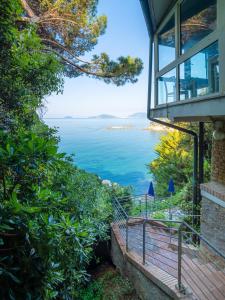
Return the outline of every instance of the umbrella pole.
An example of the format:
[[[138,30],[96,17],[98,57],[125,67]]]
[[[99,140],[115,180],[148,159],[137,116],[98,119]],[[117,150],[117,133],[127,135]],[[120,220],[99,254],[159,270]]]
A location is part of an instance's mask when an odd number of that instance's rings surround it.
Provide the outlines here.
[[[169,202],[169,220],[172,220],[171,205],[171,202]],[[172,191],[171,193],[171,199],[172,197]]]
[[[145,216],[147,220],[147,194],[145,194]]]

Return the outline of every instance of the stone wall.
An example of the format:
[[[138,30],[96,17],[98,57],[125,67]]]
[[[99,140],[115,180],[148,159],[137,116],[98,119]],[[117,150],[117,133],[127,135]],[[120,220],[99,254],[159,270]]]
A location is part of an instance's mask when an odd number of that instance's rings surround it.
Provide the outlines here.
[[[201,234],[208,239],[209,242],[213,245],[225,255],[225,207],[222,206],[203,196],[202,201],[202,207],[201,228]]]
[[[225,184],[225,140],[213,140],[212,157],[212,173],[211,177],[213,181],[216,181],[220,183]]]
[[[225,127],[223,122],[218,121],[214,123],[213,141],[212,154],[211,182],[201,185],[202,202],[201,223],[201,232],[204,237],[214,246],[219,250],[225,254]]]
[[[167,294],[149,279],[145,274],[140,271],[137,267],[123,252],[112,230],[111,239],[111,256],[114,264],[119,270],[122,275],[128,277],[132,283],[139,296],[142,300],[170,300],[174,299]]]

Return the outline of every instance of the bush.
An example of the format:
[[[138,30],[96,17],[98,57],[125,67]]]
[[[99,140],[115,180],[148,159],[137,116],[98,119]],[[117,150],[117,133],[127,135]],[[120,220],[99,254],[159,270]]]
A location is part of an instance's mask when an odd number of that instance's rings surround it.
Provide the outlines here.
[[[93,247],[100,242],[109,238],[108,234],[112,213],[111,201],[115,194],[127,193],[126,189],[118,186],[109,187],[102,184],[100,179],[95,175],[87,173],[74,167],[71,158],[57,152],[57,142],[54,136],[43,137],[40,130],[39,135],[33,132],[18,131],[16,139],[2,131],[0,135],[1,140],[0,153],[2,191],[1,198],[0,241],[3,247],[4,255],[1,268],[0,285],[6,287],[0,294],[0,299],[76,299],[78,286],[88,280],[87,267],[93,257]]]
[[[139,299],[135,292],[134,288],[128,280],[120,275],[117,271],[112,268],[108,268],[103,272],[92,282],[85,288],[81,289],[79,296],[79,300],[113,300],[124,299],[137,300]]]
[[[43,124],[37,112],[42,108],[44,97],[54,92],[59,93],[62,88],[62,66],[57,57],[53,54],[46,53],[33,25],[26,26],[18,21],[21,17],[20,1],[10,0],[3,0],[0,4],[0,114],[0,252],[0,299],[4,300],[13,299],[19,300],[58,299],[76,299],[80,285],[88,280],[87,267],[93,256],[93,247],[101,241],[109,238],[108,233],[112,210],[111,205],[111,200],[115,194],[127,194],[127,190],[119,187],[110,188],[103,185],[98,177],[80,170],[74,166],[72,158],[58,152],[58,139],[55,131]]]

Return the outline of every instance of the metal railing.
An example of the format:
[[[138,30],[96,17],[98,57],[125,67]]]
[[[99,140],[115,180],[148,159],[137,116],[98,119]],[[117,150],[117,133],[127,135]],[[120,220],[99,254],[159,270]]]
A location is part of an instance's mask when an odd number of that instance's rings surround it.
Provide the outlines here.
[[[127,252],[134,251],[142,257],[142,261],[144,265],[151,263],[163,270],[170,275],[177,279],[177,289],[182,293],[192,292],[195,296],[208,300],[215,299],[225,299],[221,287],[225,282],[225,255],[217,249],[204,237],[185,221],[181,220],[174,220],[154,219],[148,218],[148,214],[144,215],[132,216],[129,215],[130,209],[130,205],[126,205],[131,199],[128,197],[122,201],[114,198],[114,222],[119,228],[120,233],[125,242]]]
[[[182,216],[178,217],[177,215],[179,210],[181,213],[181,209],[176,205],[172,202],[171,197],[153,197],[146,194],[139,194],[141,195],[128,196],[122,197],[117,199],[124,209],[129,216],[139,216],[147,218],[152,216],[157,212],[167,213],[165,214],[168,215],[168,219],[181,218],[182,218]],[[185,213],[184,217],[187,217],[188,215],[189,214]],[[188,216],[192,216],[194,215],[190,215]]]

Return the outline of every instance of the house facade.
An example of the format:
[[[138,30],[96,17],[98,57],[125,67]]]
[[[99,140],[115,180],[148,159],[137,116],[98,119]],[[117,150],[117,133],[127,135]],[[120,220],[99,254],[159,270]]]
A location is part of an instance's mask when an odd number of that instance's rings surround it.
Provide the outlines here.
[[[149,92],[148,99],[148,118],[152,121],[165,123],[164,118],[171,120],[167,125],[182,130],[179,126],[173,125],[177,122],[199,122],[199,133],[192,133],[195,138],[195,142],[194,190],[196,194],[193,199],[197,205],[197,190],[200,190],[199,200],[201,200],[201,233],[218,249],[225,254],[225,16],[225,0],[140,0],[143,10],[149,34],[150,44]],[[203,183],[203,168],[204,122],[212,122],[214,127],[213,137],[211,182]]]

